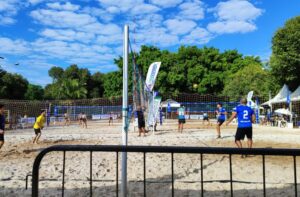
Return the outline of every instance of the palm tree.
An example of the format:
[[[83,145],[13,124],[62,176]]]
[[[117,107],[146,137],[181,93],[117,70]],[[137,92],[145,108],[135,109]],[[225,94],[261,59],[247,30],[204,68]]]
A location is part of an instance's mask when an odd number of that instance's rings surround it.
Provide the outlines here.
[[[86,98],[87,94],[87,89],[83,86],[86,84],[82,84],[76,79],[62,79],[59,89],[59,97],[62,99],[77,99]]]

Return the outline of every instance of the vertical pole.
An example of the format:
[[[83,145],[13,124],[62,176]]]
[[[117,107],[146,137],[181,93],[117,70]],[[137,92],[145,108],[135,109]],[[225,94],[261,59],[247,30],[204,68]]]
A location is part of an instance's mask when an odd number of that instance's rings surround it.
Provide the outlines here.
[[[128,137],[128,132],[127,134],[128,128],[127,122],[128,104],[128,56],[129,50],[128,46],[129,36],[129,29],[128,25],[124,25],[124,44],[123,65],[123,110],[122,108],[123,116],[123,123],[122,140],[122,144],[127,147]],[[121,189],[121,193],[122,197],[126,197],[127,195],[127,152],[122,152],[122,168]]]
[[[153,90],[152,93],[152,108],[153,122],[152,133],[154,136],[155,126],[155,121],[156,123],[155,117],[154,102],[154,97],[155,95]]]
[[[290,104],[289,109],[291,114],[290,117],[290,123],[293,123],[293,118],[292,105],[292,101],[291,99],[289,106]]]

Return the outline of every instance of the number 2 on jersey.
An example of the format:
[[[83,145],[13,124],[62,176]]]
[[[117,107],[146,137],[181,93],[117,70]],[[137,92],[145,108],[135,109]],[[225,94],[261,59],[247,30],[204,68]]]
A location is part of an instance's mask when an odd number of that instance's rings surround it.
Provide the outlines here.
[[[248,115],[249,115],[247,110],[244,110],[243,113],[243,119],[248,119]]]

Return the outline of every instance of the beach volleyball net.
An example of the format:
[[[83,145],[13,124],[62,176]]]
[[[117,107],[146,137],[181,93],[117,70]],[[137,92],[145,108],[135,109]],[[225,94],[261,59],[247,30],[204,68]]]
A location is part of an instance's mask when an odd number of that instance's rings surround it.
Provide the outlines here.
[[[110,98],[87,99],[75,100],[59,100],[39,101],[17,100],[0,100],[5,106],[5,115],[10,129],[21,128],[32,126],[36,118],[39,114],[41,110],[46,110],[47,114],[47,126],[52,126],[64,121],[64,114],[67,113],[71,121],[77,121],[79,113],[85,113],[89,121],[105,121],[111,118],[117,120],[122,118],[122,97],[112,97]],[[239,104],[239,101],[229,96],[203,95],[194,94],[182,93],[177,95],[167,94],[165,95],[161,94],[162,100],[160,108],[160,115],[164,119],[177,119],[177,112],[178,106],[184,106],[185,108],[187,120],[197,120],[202,121],[204,114],[207,114],[210,119],[216,119],[216,107],[218,103],[221,103],[228,113],[227,117],[231,115],[233,108]],[[129,117],[128,119],[129,123],[133,121],[133,113],[136,109],[137,106],[143,106],[144,110],[147,110],[147,96],[142,88],[143,83],[138,80],[133,88],[133,94],[129,98]],[[255,112],[260,114],[260,119],[267,119],[271,110],[272,112],[271,116],[278,116],[280,118],[283,114],[277,114],[274,112],[278,109],[288,108],[289,106],[285,102],[273,104],[270,106],[260,106],[259,103],[263,103],[268,100],[268,98],[262,97],[257,97],[259,109],[258,107]],[[300,118],[300,101],[291,102],[294,126],[299,126]],[[141,77],[140,75],[136,73],[136,77]]]

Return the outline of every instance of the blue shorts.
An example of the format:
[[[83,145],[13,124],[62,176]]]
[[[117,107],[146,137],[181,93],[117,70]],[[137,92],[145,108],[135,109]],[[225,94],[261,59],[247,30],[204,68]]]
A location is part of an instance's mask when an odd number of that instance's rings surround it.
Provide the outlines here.
[[[217,122],[220,127],[225,121],[225,119],[218,119]]]

